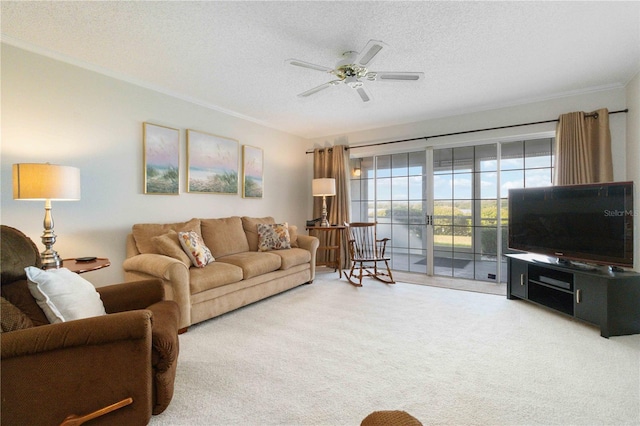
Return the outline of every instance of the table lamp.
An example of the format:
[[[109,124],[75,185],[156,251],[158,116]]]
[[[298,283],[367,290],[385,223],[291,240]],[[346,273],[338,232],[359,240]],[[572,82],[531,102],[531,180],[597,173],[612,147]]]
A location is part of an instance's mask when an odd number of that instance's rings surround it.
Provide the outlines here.
[[[336,196],[335,178],[319,178],[317,179],[313,179],[312,184],[312,192],[313,196],[322,196],[322,218],[320,226],[325,227],[330,226],[327,217],[326,196]]]
[[[43,269],[58,268],[62,265],[62,260],[53,248],[56,238],[53,230],[54,224],[51,212],[51,200],[62,201],[79,200],[81,192],[80,187],[80,170],[74,167],[46,164],[29,163],[13,164],[13,198],[21,200],[45,200],[44,231],[41,238],[46,250],[41,253],[43,265]]]

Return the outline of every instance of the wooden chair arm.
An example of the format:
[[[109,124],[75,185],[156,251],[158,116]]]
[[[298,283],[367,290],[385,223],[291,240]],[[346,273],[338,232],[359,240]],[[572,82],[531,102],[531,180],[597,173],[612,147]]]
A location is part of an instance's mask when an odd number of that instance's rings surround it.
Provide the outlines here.
[[[131,404],[134,400],[130,397],[113,404],[103,408],[97,410],[93,412],[83,416],[79,416],[74,414],[69,415],[61,424],[60,426],[78,426],[88,421],[106,414]]]
[[[380,252],[379,255],[380,257],[384,257],[385,256],[386,246],[387,242],[391,240],[388,238],[382,238],[384,239],[379,239],[375,241],[378,243],[378,251]]]

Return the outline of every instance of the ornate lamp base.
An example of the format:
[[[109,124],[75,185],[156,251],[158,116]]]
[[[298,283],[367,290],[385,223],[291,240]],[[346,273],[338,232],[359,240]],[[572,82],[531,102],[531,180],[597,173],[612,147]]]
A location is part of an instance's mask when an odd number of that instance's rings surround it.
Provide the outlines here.
[[[41,253],[42,263],[43,263],[42,268],[45,269],[60,268],[62,265],[62,260],[58,254],[53,248],[53,246],[56,240],[56,236],[53,230],[53,226],[54,224],[51,212],[51,201],[46,199],[45,206],[44,231],[41,238],[46,250]]]
[[[323,195],[322,200],[322,219],[319,226],[324,227],[329,227],[330,225],[327,219],[327,211],[326,200],[326,196]]]

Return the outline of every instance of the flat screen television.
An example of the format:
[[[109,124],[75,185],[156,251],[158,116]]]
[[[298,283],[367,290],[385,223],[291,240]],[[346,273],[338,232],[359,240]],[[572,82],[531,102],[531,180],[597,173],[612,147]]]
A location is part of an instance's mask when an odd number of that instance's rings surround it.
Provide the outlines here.
[[[561,261],[576,261],[604,265],[633,267],[633,216],[633,182],[616,182],[581,185],[510,189],[508,202],[509,214],[508,237],[508,248],[515,250],[536,253],[554,257]]]

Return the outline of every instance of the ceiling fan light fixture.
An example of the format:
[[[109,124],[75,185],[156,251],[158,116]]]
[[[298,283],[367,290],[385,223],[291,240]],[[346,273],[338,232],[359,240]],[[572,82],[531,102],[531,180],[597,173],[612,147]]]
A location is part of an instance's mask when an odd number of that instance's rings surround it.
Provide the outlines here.
[[[355,89],[363,86],[362,82],[358,80],[356,76],[349,76],[345,78],[344,82],[350,87]]]
[[[338,69],[345,67],[351,66],[355,63],[356,55],[357,57],[357,52],[353,51],[347,51],[342,54],[343,58],[343,59],[337,62],[335,68]]]
[[[334,74],[340,78],[345,79],[349,77],[353,77],[360,78],[365,76],[369,71],[365,68],[357,65],[351,64],[346,64],[348,65],[343,65],[335,69]]]

